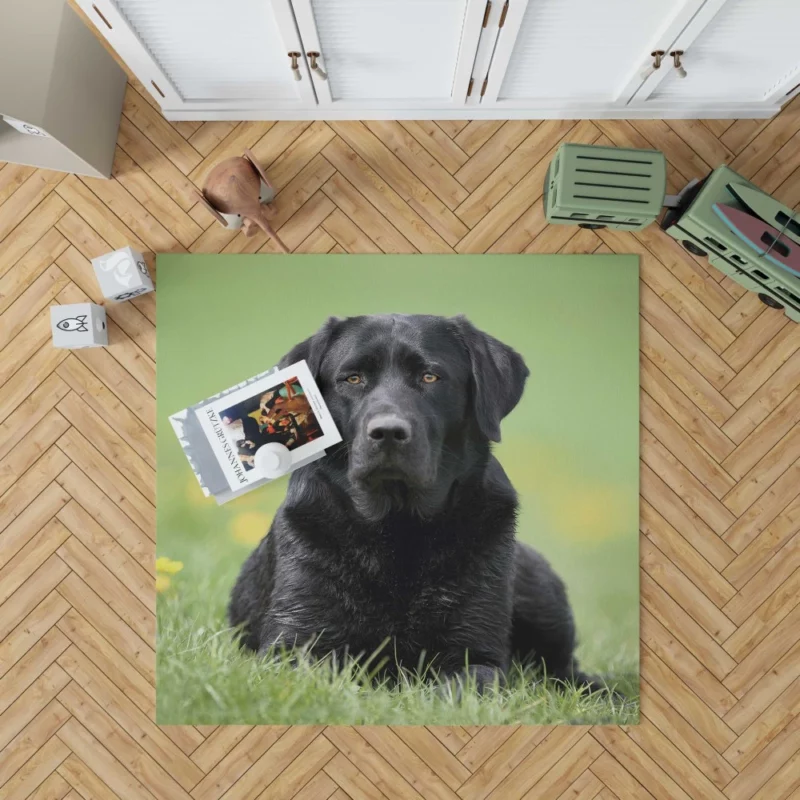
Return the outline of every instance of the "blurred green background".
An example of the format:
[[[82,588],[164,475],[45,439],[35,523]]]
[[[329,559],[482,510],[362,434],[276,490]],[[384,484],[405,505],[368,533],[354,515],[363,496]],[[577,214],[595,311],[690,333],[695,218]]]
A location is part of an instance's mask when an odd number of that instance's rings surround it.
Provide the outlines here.
[[[502,440],[495,451],[521,498],[518,536],[544,553],[567,584],[581,642],[579,654],[586,670],[630,674],[638,669],[638,425],[638,257],[614,255],[584,256],[499,255],[419,256],[326,255],[167,255],[158,256],[158,450],[157,555],[184,562],[181,572],[159,574],[159,617],[166,602],[171,616],[195,612],[182,604],[181,587],[209,586],[207,602],[221,612],[242,562],[266,531],[285,494],[287,479],[280,480],[220,507],[204,497],[168,421],[168,415],[276,364],[292,346],[313,333],[330,316],[385,313],[465,314],[478,326],[523,354],[531,373],[521,402],[502,424]],[[159,694],[181,688],[164,684],[159,675]]]

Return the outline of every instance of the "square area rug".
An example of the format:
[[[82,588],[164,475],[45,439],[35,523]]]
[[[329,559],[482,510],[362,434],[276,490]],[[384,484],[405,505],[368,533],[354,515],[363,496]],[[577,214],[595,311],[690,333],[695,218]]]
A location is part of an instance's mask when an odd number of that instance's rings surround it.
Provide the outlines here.
[[[390,724],[394,725],[635,724],[639,718],[639,390],[638,257],[519,255],[163,255],[158,257],[157,493],[157,720],[159,724]],[[291,361],[305,358],[344,440],[319,460],[224,504],[205,496],[170,424],[169,416],[277,365],[294,350]],[[265,536],[234,604],[234,627],[227,610],[242,567]],[[430,315],[364,320],[351,319],[370,315]],[[576,641],[574,663],[570,661],[572,608]],[[370,471],[378,450],[385,462]]]

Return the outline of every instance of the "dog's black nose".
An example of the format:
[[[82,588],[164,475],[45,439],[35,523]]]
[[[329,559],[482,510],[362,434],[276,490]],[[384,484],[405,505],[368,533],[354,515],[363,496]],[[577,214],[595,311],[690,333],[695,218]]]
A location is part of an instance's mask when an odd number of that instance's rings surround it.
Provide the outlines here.
[[[378,443],[388,443],[401,445],[406,443],[411,437],[411,427],[409,423],[398,416],[392,415],[381,415],[375,417],[367,423],[367,434],[369,438]]]

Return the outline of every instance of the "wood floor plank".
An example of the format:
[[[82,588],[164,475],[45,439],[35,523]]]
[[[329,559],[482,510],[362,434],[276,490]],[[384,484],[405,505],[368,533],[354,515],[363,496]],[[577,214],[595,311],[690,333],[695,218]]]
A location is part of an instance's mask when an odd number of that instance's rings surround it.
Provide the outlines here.
[[[43,169],[36,171],[25,180],[9,199],[0,206],[0,240],[5,239],[29,213],[35,209],[46,197],[64,178],[63,173]]]
[[[736,663],[720,645],[661,587],[659,583],[651,578],[649,574],[643,571],[641,577],[641,592],[643,605],[662,625],[670,630],[674,630],[676,639],[690,651],[696,654],[701,662],[720,682],[736,667]],[[675,626],[679,620],[680,628]]]
[[[371,208],[364,208],[362,201],[362,196],[357,190],[341,173],[337,173],[323,187],[323,192],[349,217],[357,227],[366,231],[368,235],[384,252],[393,253],[408,253],[415,252],[414,246],[382,215]]]
[[[129,84],[125,96],[122,113],[182,172],[187,176],[202,161],[202,157],[145,99],[134,87]]]
[[[145,715],[115,689],[114,684],[81,653],[73,646],[60,659],[60,664],[74,681],[59,694],[59,701],[124,764],[131,763],[137,765],[137,773],[146,776],[145,784],[157,798],[188,798],[187,790],[196,784],[202,776],[202,771]]]
[[[91,440],[96,448],[140,493],[153,504],[155,496],[155,475],[153,470],[133,449],[118,432],[107,423],[94,411],[73,391],[66,395],[57,406],[58,411],[69,421],[72,426],[86,438]]]
[[[322,731],[322,726],[293,726],[279,737],[233,786],[225,796],[227,800],[241,800],[246,797],[250,797],[265,786],[269,786],[272,781],[281,774],[285,767],[299,756],[303,750],[315,741]]]
[[[19,295],[48,268],[69,244],[58,231],[52,228],[24,255],[20,258],[13,269],[6,273],[0,281],[0,315],[19,297]]]
[[[718,570],[722,570],[735,559],[736,553],[721,536],[717,535],[702,518],[685,503],[656,472],[643,462],[640,473],[642,497],[682,536],[711,564]]]
[[[800,382],[800,353],[795,352],[744,402],[723,427],[726,434],[734,441],[739,443],[755,429],[758,425],[791,394]]]
[[[405,237],[423,251],[438,252],[451,252],[452,235],[434,219],[414,200],[409,192],[401,192],[372,167],[369,160],[349,146],[349,141],[336,139],[322,151],[328,161],[372,203]],[[363,155],[370,156],[366,150]]]
[[[504,125],[471,156],[467,162],[456,171],[454,177],[469,190],[473,191],[497,169],[503,162],[528,136],[538,123],[532,122],[525,124],[519,124],[515,122],[509,122]]]
[[[720,608],[735,595],[736,591],[702,556],[689,542],[685,539],[648,503],[643,500],[641,507],[641,530],[658,548],[670,560],[685,574],[689,577],[695,586]]]
[[[704,412],[688,397],[643,353],[640,358],[640,382],[643,390],[657,403],[690,435],[693,440],[709,453],[729,474],[733,475],[725,461],[731,456],[737,447]]]
[[[153,719],[155,712],[155,691],[153,686],[113,647],[109,641],[74,608],[70,608],[58,621],[58,628],[103,674],[112,679],[118,690],[149,717]]]
[[[399,122],[377,120],[365,122],[367,128],[389,148],[405,165],[424,184],[452,210],[467,198],[469,192],[453,176],[420,145],[412,135],[407,132]]]
[[[712,498],[721,498],[728,494],[735,486],[735,482],[714,459],[695,443],[693,439],[644,391],[640,403],[642,423],[663,446],[668,454],[667,460],[684,466],[698,480],[697,492],[706,495],[707,502],[703,504],[710,524],[719,532],[726,530],[733,522],[735,518],[721,503],[715,503]]]
[[[758,646],[794,609],[800,601],[800,571],[796,570],[770,594],[769,598],[750,615],[724,643],[725,649],[735,658],[742,660]]]
[[[209,121],[201,124],[199,128],[190,135],[187,140],[201,155],[206,156],[224,139],[225,139],[237,124],[232,121]]]
[[[552,151],[553,145],[574,129],[575,123],[571,121],[544,121],[528,134],[524,140],[500,166],[489,174],[472,192],[469,198],[455,210],[458,215],[468,226],[473,227],[488,213],[522,180],[532,167],[539,163]]]
[[[737,624],[748,622],[751,614],[779,588],[787,580],[792,577],[800,565],[800,537],[796,533],[782,548],[773,548],[778,551],[752,577],[742,588],[722,609]]]
[[[646,318],[642,318],[640,325],[640,343],[642,352],[717,425],[722,426],[737,410],[655,327],[648,322]]]
[[[650,670],[651,679],[666,694],[671,705],[681,714],[690,719],[692,725],[718,752],[728,747],[736,738],[736,734],[708,707],[703,698],[698,696],[680,681],[674,673],[653,653],[646,646],[642,650],[642,661],[647,663]]]
[[[6,800],[24,800],[32,795],[70,754],[69,748],[57,737],[52,736],[7,783],[3,789]]]
[[[35,167],[25,165],[8,163],[0,168],[0,205],[13,195],[16,190],[36,171]]]
[[[58,441],[58,445],[71,460],[143,531],[154,539],[155,521],[155,510],[150,502],[75,428],[71,427]]]
[[[664,556],[652,541],[643,537],[640,546],[642,567],[681,607],[689,609],[689,615],[717,642],[724,642],[735,630],[735,626],[701,591],[686,575]]]
[[[762,750],[783,730],[794,720],[800,701],[800,677],[787,690],[760,715],[724,753],[725,758],[734,768],[740,772],[759,755]]]
[[[58,736],[70,749],[74,755],[64,762],[70,766],[61,773],[71,777],[82,790],[92,789],[102,797],[102,785],[107,786],[112,791],[112,796],[137,800],[154,800],[154,795],[119,761],[73,716],[59,731]],[[86,766],[87,762],[92,764],[91,770]]]
[[[457,170],[470,158],[435,122],[424,120],[414,121],[408,120],[400,123],[441,165],[458,179]]]
[[[730,401],[730,395],[723,390],[739,377],[726,362],[684,320],[681,315],[669,306],[658,294],[642,282],[640,293],[641,313],[651,326],[669,340],[680,353],[717,389]]]
[[[770,680],[759,680],[725,716],[725,722],[738,733],[742,732],[753,723],[764,710],[791,685],[797,677],[800,666],[800,643],[798,643],[782,658],[774,665],[770,673]]]
[[[455,142],[469,155],[473,155],[493,136],[504,126],[502,120],[474,120],[468,122],[461,131],[453,137]]]
[[[656,759],[659,753],[671,748],[679,750],[686,759],[680,759],[675,753],[671,754],[672,768],[668,771],[680,782],[691,797],[704,796],[714,796],[713,787],[708,786],[706,781],[710,781],[717,790],[724,788],[737,774],[727,758],[722,756],[692,725],[673,708],[655,688],[643,682],[643,711],[647,719],[652,722],[662,735],[657,737],[652,727],[645,725],[632,727],[627,733]],[[682,778],[685,774],[689,777],[688,785],[683,784]],[[721,793],[716,791],[716,796],[721,797]]]
[[[253,727],[242,740],[226,753],[219,753],[221,757],[191,792],[193,800],[217,800],[228,792],[230,788],[236,785],[241,778],[280,738],[287,729],[280,726]]]
[[[124,114],[120,121],[117,145],[143,170],[185,211],[190,211],[197,202],[196,187],[174,163],[138,128]]]
[[[9,727],[8,734],[15,734],[13,738],[5,744],[0,754],[0,787],[7,783],[8,779],[24,765],[35,752],[46,744],[69,718],[69,714],[57,700],[51,700],[21,728]],[[13,725],[19,725],[20,721],[15,719]]]
[[[112,169],[112,174],[116,181],[155,218],[159,224],[186,248],[204,231],[164,190],[121,149],[117,148]],[[158,236],[159,242],[157,250],[164,249],[160,241],[169,241],[159,232]]]
[[[330,123],[333,129],[369,166],[373,170],[432,228],[452,247],[468,231],[462,222],[439,197],[429,190],[391,151],[380,139],[366,129],[362,123]]]
[[[0,640],[2,640],[39,605],[70,571],[57,555],[53,554],[39,566],[29,580],[22,584],[0,607]]]
[[[622,232],[607,229],[599,231],[598,236],[613,250],[618,252],[627,248],[638,254],[640,262],[640,274],[644,283],[668,305],[716,353],[721,353],[733,343],[735,336],[704,304],[698,303],[695,295],[641,243],[637,239],[633,239],[634,244],[631,249],[631,238]]]

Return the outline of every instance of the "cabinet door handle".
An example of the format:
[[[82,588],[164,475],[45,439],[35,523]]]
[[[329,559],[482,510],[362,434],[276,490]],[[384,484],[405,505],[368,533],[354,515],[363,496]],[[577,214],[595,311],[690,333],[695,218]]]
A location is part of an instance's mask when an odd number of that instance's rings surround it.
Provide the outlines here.
[[[679,78],[683,79],[687,77],[687,73],[682,63],[681,58],[684,54],[683,50],[670,51],[670,55],[673,59],[674,66],[677,72]]]
[[[327,74],[318,64],[316,60],[322,56],[319,52],[311,51],[306,54],[310,61],[310,68],[312,72],[316,73],[321,80],[327,81]]]
[[[300,52],[292,51],[287,54],[291,60],[291,68],[293,75],[295,81],[299,81],[303,79],[299,67],[298,60],[302,55]]]
[[[665,52],[660,50],[656,50],[651,53],[651,57],[653,58],[653,63],[645,68],[640,74],[641,79],[645,80],[651,76],[656,70],[660,69]]]

